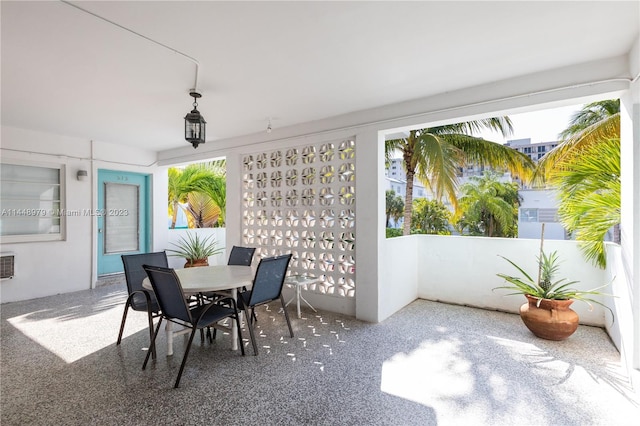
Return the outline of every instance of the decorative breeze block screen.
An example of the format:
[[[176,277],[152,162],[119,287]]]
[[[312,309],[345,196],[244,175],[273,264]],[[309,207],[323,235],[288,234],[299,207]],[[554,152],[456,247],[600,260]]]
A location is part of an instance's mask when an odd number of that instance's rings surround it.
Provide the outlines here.
[[[242,228],[244,245],[255,247],[258,256],[265,257],[288,253],[293,253],[289,269],[292,274],[308,275],[320,277],[322,282],[309,286],[309,290],[319,293],[347,297],[355,297],[355,142],[351,139],[312,145],[307,145],[251,154],[243,155],[243,220]]]

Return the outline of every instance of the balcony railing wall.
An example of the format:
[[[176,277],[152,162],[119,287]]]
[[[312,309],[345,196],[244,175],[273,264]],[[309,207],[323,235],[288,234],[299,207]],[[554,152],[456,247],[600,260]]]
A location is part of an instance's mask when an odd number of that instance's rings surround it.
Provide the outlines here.
[[[540,241],[533,239],[516,239],[446,236],[415,235],[388,239],[384,243],[385,264],[381,266],[383,277],[380,286],[380,301],[381,319],[386,318],[417,297],[432,300],[516,313],[525,299],[520,295],[505,296],[509,291],[493,289],[504,284],[504,280],[496,276],[497,272],[520,276],[519,272],[499,256],[503,255],[518,264],[533,277],[537,277],[537,267],[536,256],[539,252]],[[577,300],[571,307],[579,314],[581,324],[604,327],[630,368],[633,346],[637,340],[634,336],[633,289],[629,287],[629,266],[624,264],[620,245],[607,242],[607,269],[599,269],[586,262],[576,241],[547,240],[543,245],[546,252],[557,250],[562,261],[558,276],[577,281],[575,288],[586,290],[608,284],[601,291],[614,296],[593,296],[606,305],[611,311],[597,304],[590,306]]]
[[[533,277],[537,277],[538,271],[536,257],[539,252],[540,240],[426,235],[407,236],[386,240],[387,251],[386,280],[389,284],[383,291],[381,299],[395,310],[413,297],[517,313],[524,300],[523,296],[505,296],[509,291],[493,289],[504,284],[504,280],[496,276],[497,272],[518,276],[522,274],[500,256],[505,256],[519,265]],[[611,281],[611,275],[608,271],[597,268],[586,262],[576,243],[572,241],[546,240],[543,246],[546,252],[558,251],[561,262],[558,277],[578,281],[574,287],[585,290],[598,287]],[[580,316],[581,323],[598,326],[606,326],[605,309],[598,305],[589,306],[581,302],[576,302],[571,306]],[[602,297],[594,297],[602,302]]]

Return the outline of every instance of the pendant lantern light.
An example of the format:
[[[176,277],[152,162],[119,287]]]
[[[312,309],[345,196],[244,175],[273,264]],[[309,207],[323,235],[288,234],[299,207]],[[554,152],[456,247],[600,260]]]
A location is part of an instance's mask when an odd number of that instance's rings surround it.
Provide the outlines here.
[[[194,98],[193,106],[193,110],[184,117],[185,123],[185,139],[193,145],[194,149],[198,147],[198,144],[205,143],[206,129],[206,122],[203,117],[197,109],[197,99],[203,96],[194,89],[188,94]]]

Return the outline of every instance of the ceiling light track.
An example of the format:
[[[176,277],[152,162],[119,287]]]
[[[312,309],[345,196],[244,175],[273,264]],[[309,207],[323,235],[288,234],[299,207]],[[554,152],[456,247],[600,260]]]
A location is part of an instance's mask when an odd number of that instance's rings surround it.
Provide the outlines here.
[[[187,59],[195,64],[195,81],[193,87],[193,91],[197,91],[198,86],[199,68],[200,65],[198,60],[180,51],[137,32],[88,10],[81,7],[67,0],[59,0],[60,2],[88,14],[128,32],[173,52]]]

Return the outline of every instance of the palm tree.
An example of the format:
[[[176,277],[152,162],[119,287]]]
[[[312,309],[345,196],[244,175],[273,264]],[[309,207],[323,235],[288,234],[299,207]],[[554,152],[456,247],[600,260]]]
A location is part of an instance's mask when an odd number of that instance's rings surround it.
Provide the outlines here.
[[[604,244],[604,237],[611,228],[620,224],[621,219],[620,138],[610,138],[582,149],[579,156],[570,156],[557,164],[559,170],[554,173],[551,181],[559,190],[560,200],[559,215],[562,222],[568,231],[575,233],[586,258],[602,268],[606,267],[606,252]]]
[[[460,218],[457,223],[458,229],[462,232],[466,228],[471,235],[483,235],[489,237],[515,237],[517,233],[517,227],[518,209],[521,199],[518,193],[518,186],[514,183],[500,182],[496,173],[485,173],[483,177],[471,177],[472,181],[461,186],[460,211]]]
[[[170,168],[168,172],[169,182],[169,206],[172,217],[172,223],[171,228],[175,228],[177,213],[180,208],[188,212],[189,226],[200,227],[224,226],[225,222],[226,200],[226,160],[216,160],[211,162],[192,164],[183,169]],[[181,206],[186,203],[186,207]]]
[[[580,111],[576,112],[571,119],[569,125],[559,136],[561,143],[547,154],[539,161],[535,174],[535,178],[538,182],[550,179],[555,172],[559,170],[558,164],[569,157],[580,154],[581,150],[607,139],[620,138],[620,99],[614,99],[594,102],[583,106]]]
[[[406,188],[403,235],[410,235],[413,198],[413,181],[416,176],[426,187],[430,189],[439,201],[446,194],[452,205],[457,209],[457,176],[459,169],[467,164],[504,168],[524,180],[528,179],[535,166],[529,157],[517,151],[494,142],[471,136],[475,132],[484,128],[498,131],[507,137],[512,131],[512,124],[508,117],[498,117],[409,131],[408,137],[385,141],[385,154],[387,159],[391,158],[396,151],[403,155],[403,165],[406,175]]]
[[[412,219],[412,233],[447,235],[450,234],[449,225],[449,221],[451,216],[450,212],[444,204],[436,200],[429,200],[425,198],[419,198],[414,200]]]
[[[392,217],[396,223],[400,217],[402,217],[404,209],[404,203],[401,196],[396,195],[395,191],[391,190],[387,190],[385,194],[386,198],[386,228],[390,227],[390,220]]]
[[[603,269],[606,265],[605,247],[603,241],[607,231],[613,226],[614,242],[620,243],[620,198],[619,194],[620,176],[619,164],[620,160],[619,146],[620,130],[620,99],[614,99],[594,102],[583,106],[572,118],[568,127],[559,135],[562,139],[561,143],[541,159],[535,174],[537,181],[547,181],[553,185],[559,185],[560,205],[559,209],[560,219],[567,230],[575,233],[587,258]],[[589,214],[577,203],[584,202],[590,211],[598,215]],[[582,189],[593,192],[587,195]],[[604,225],[609,227],[603,230]]]
[[[226,222],[226,160],[216,160],[206,163],[201,163],[200,166],[210,172],[210,173],[197,184],[199,191],[208,196],[219,209],[218,226],[224,226]]]
[[[168,173],[168,197],[169,207],[172,217],[171,229],[175,228],[178,210],[181,208],[180,203],[187,203],[187,195],[192,192],[199,191],[198,182],[207,176],[208,172],[204,170],[196,165],[190,165],[183,169],[173,168],[169,168]]]
[[[191,215],[189,227],[200,228],[210,228],[216,226],[219,222],[221,210],[209,196],[201,192],[190,192],[187,196],[187,202],[186,209]]]

